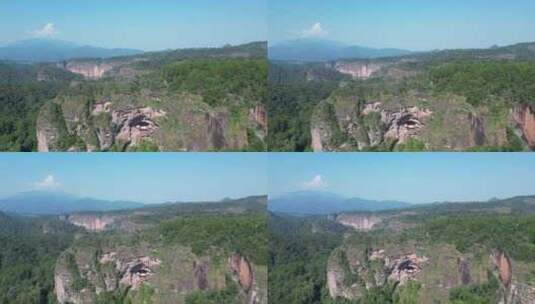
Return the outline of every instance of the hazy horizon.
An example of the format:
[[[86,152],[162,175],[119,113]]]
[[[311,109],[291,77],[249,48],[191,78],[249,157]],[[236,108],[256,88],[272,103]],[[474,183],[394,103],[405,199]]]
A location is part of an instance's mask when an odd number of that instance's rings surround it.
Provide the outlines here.
[[[80,45],[87,45],[106,48],[128,48],[146,51],[156,51],[169,49],[207,47],[220,47],[226,44],[236,45],[250,42],[267,40],[266,7],[266,0],[231,0],[223,2],[215,0],[177,1],[156,0],[147,5],[146,1],[134,0],[130,1],[122,0],[113,1],[97,0],[88,2],[63,0],[44,1],[30,0],[25,2],[13,1],[0,2],[0,45],[33,38],[51,38],[74,42]]]
[[[131,201],[151,204],[171,202],[218,201],[226,197],[239,198],[267,193],[267,177],[257,172],[265,172],[267,159],[264,153],[216,153],[177,153],[98,153],[94,154],[46,153],[1,153],[0,158],[0,169],[3,173],[0,186],[0,198],[6,198],[22,192],[35,191],[61,192],[78,196],[117,201]]]
[[[535,25],[535,21],[528,12],[535,11],[535,2],[524,0],[517,0],[508,2],[493,0],[488,1],[478,0],[471,1],[455,0],[445,2],[418,0],[397,1],[389,0],[365,0],[350,2],[339,0],[328,1],[314,0],[299,0],[293,1],[273,0],[268,3],[268,20],[269,26],[268,39],[271,45],[284,41],[302,38],[319,38],[337,41],[348,44],[376,48],[393,48],[417,51],[426,51],[438,49],[451,49],[488,48],[494,45],[510,45],[518,43],[535,41],[535,33],[531,30]]]
[[[535,172],[535,155],[520,153],[449,153],[431,152],[429,153],[356,153],[300,154],[284,153],[270,154],[268,158],[269,177],[268,182],[269,186],[268,195],[274,197],[297,191],[322,191],[329,192],[349,198],[359,198],[372,200],[399,201],[417,204],[440,202],[454,202],[487,201],[492,198],[507,198],[525,195],[535,195],[532,173]]]

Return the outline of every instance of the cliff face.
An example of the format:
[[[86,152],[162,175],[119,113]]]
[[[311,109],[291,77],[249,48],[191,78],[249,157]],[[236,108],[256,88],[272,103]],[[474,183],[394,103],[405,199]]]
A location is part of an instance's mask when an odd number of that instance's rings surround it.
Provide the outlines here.
[[[83,214],[72,214],[67,216],[66,215],[66,220],[72,224],[77,226],[82,227],[89,231],[97,232],[102,231],[108,226],[115,222],[115,217],[107,215]]]
[[[345,62],[341,61],[334,64],[334,69],[343,74],[350,75],[354,79],[367,79],[371,77],[382,69],[389,65],[388,64],[382,63],[360,62],[361,61],[353,62]]]
[[[64,62],[61,67],[73,73],[78,74],[83,76],[87,79],[99,79],[103,77],[107,72],[113,69],[113,65],[108,63],[101,63],[83,62],[79,62],[73,61],[75,62]]]
[[[342,214],[335,217],[335,221],[343,225],[348,226],[360,231],[368,231],[372,229],[377,225],[383,221],[380,217],[372,215],[362,215],[356,214],[352,215],[348,214]]]
[[[135,151],[139,149],[167,151],[199,151],[229,149],[243,149],[249,145],[248,130],[253,130],[252,134],[262,142],[267,132],[267,121],[265,109],[262,104],[232,113],[224,107],[214,109],[203,103],[198,97],[186,94],[182,95],[165,96],[148,93],[144,95],[119,95],[105,96],[94,101],[73,97],[59,97],[56,101],[46,104],[41,110],[37,119],[36,132],[38,151]]]
[[[468,286],[485,283],[493,278],[497,280],[499,284],[496,296],[499,303],[532,303],[535,298],[535,288],[531,287],[516,276],[513,267],[513,263],[505,252],[494,250],[484,257],[460,253],[452,245],[442,244],[418,246],[409,243],[395,245],[386,243],[383,248],[368,248],[360,244],[347,244],[333,251],[328,261],[327,274],[327,285],[331,299],[341,298],[355,300],[362,298],[367,291],[375,287],[387,286],[393,286],[395,295],[403,302],[404,297],[409,296],[407,291],[415,286],[422,286],[410,295],[413,302],[416,295],[417,303],[432,303],[448,301],[450,289],[461,286]],[[524,267],[519,263],[518,267]]]
[[[188,296],[197,291],[220,291],[226,288],[230,282],[226,281],[226,277],[232,277],[237,283],[239,287],[236,303],[250,304],[257,303],[267,303],[267,298],[264,291],[259,287],[255,277],[254,265],[250,264],[247,258],[236,253],[230,256],[228,266],[221,264],[221,259],[208,256],[198,256],[192,253],[190,249],[185,247],[162,247],[156,248],[148,244],[141,244],[135,247],[127,246],[120,246],[98,250],[91,248],[76,247],[69,250],[62,255],[57,262],[55,270],[55,293],[59,303],[93,303],[97,298],[118,293],[123,293],[124,298],[134,302],[143,301],[153,303],[183,303]]]
[[[529,105],[518,105],[513,108],[512,113],[513,118],[519,130],[520,130],[525,141],[530,148],[535,149],[535,113]]]
[[[461,151],[481,147],[507,147],[513,142],[520,141],[531,147],[535,142],[535,117],[529,107],[520,107],[509,113],[509,109],[501,105],[474,107],[466,103],[464,99],[456,96],[427,96],[412,91],[401,97],[384,96],[365,101],[360,98],[352,96],[333,96],[317,105],[311,119],[311,147],[314,151],[393,150],[421,150],[442,151],[446,150]],[[517,125],[518,135],[511,131],[513,123]]]

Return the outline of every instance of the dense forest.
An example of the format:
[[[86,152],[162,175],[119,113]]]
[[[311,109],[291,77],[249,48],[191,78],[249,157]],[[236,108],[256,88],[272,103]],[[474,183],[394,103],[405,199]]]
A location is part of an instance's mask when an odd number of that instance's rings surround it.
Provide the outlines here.
[[[56,303],[53,291],[54,283],[54,269],[57,259],[61,253],[71,245],[74,240],[74,233],[80,230],[69,224],[58,220],[46,219],[42,220],[8,216],[0,212],[0,241],[2,245],[0,249],[0,303]]]
[[[338,87],[338,83],[347,77],[335,71],[327,69],[320,65],[291,65],[280,62],[272,62],[269,66],[269,76],[268,80],[269,90],[267,105],[269,120],[268,147],[270,151],[296,151],[301,152],[310,150],[310,117],[315,106],[322,100],[328,97]]]
[[[343,234],[348,229],[324,218],[296,218],[289,216],[270,214],[268,226],[270,236],[269,243],[269,298],[271,303],[286,303],[290,304],[297,303],[330,303],[326,282],[325,271],[327,264],[327,260],[332,250],[342,244]]]

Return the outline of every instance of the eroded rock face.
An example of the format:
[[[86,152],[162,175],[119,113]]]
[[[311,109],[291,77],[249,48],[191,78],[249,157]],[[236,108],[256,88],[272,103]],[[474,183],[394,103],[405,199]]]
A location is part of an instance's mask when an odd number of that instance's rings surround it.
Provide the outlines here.
[[[413,253],[412,254],[395,258],[390,261],[390,263],[386,263],[390,273],[387,279],[395,282],[399,282],[400,286],[404,285],[406,283],[410,280],[415,278],[418,273],[422,271],[423,266],[428,260],[428,258],[424,256],[420,257]]]
[[[357,215],[344,214],[336,216],[336,222],[346,226],[354,228],[355,230],[364,231],[368,231],[374,228],[378,224],[382,222],[382,219],[379,217],[371,215]]]
[[[346,105],[335,106],[335,117],[329,118],[336,122],[337,126],[318,119],[312,121],[311,126],[312,148],[315,152],[339,150],[341,147],[332,146],[332,138],[336,132],[332,127],[337,127],[356,143],[356,148],[359,150],[376,147],[387,141],[396,144],[404,144],[411,138],[417,138],[425,128],[426,120],[434,113],[430,110],[417,107],[402,107],[396,110],[387,109],[379,102],[364,104],[360,111],[353,105],[348,106]]]
[[[160,128],[157,120],[166,116],[166,111],[150,107],[135,107],[116,109],[111,102],[104,99],[95,103],[89,111],[85,112],[76,108],[67,110],[50,110],[50,106],[44,106],[39,115],[36,126],[36,134],[39,152],[56,151],[60,150],[58,146],[60,135],[67,136],[76,136],[84,141],[86,151],[101,150],[105,151],[110,150],[116,142],[119,150],[123,150],[137,146],[145,140],[151,141],[152,135]],[[79,145],[65,148],[69,151],[81,151]],[[65,125],[63,133],[61,133],[61,125]]]
[[[254,279],[252,269],[250,264],[248,260],[244,257],[237,253],[234,253],[229,259],[229,264],[232,271],[236,276],[241,287],[247,292],[251,287]]]
[[[108,63],[100,63],[84,62],[71,61],[67,62],[63,62],[62,64],[57,64],[61,67],[73,73],[78,74],[83,76],[87,79],[99,79],[103,77],[107,72],[113,69],[113,65]]]
[[[377,72],[383,68],[385,64],[380,64],[365,62],[337,62],[334,67],[340,73],[349,75],[355,79],[367,79],[373,76],[373,74]]]
[[[329,258],[327,270],[327,285],[331,298],[343,298],[353,300],[358,299],[364,294],[367,289],[383,286],[388,282],[394,283],[393,286],[402,286],[411,280],[415,280],[420,272],[422,272],[428,261],[427,256],[420,256],[415,253],[396,255],[389,254],[382,249],[370,250],[358,258],[348,258],[348,254],[342,249],[337,249]],[[371,264],[376,265],[371,269]],[[357,280],[361,280],[360,284]]]
[[[264,136],[267,134],[267,129],[268,125],[267,120],[267,113],[265,109],[265,106],[261,103],[257,103],[253,108],[249,109],[249,120],[255,123],[262,132]]]
[[[125,150],[129,145],[136,146],[141,143],[143,139],[149,138],[159,127],[156,121],[156,119],[166,115],[165,111],[154,109],[150,107],[144,107],[140,108],[134,108],[127,110],[119,110],[111,112],[112,120],[112,128],[118,130],[115,139],[123,144],[123,150]]]
[[[118,268],[122,274],[118,282],[123,285],[129,286],[132,290],[136,290],[154,274],[154,270],[153,269],[161,264],[161,261],[158,259],[153,257],[145,256],[124,263],[118,260],[115,260],[116,268]]]
[[[405,143],[410,138],[418,135],[424,126],[424,119],[433,114],[429,109],[421,109],[417,107],[408,107],[397,112],[387,111],[381,111],[381,121],[385,123],[387,127],[387,130],[384,135],[387,138],[391,138],[397,140],[398,143]]]
[[[112,224],[115,220],[113,216],[86,214],[73,214],[66,216],[67,221],[73,224],[84,228],[90,231],[96,232],[104,230],[108,225]]]
[[[518,128],[521,130],[523,137],[527,144],[530,148],[535,149],[535,113],[529,105],[519,105],[514,107],[512,113],[513,118],[516,123]]]

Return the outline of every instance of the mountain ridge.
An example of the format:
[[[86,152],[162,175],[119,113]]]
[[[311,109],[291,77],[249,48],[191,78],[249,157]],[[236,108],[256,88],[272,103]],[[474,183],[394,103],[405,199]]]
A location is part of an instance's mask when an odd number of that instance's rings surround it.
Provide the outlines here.
[[[335,41],[315,39],[297,39],[281,42],[269,47],[268,52],[269,59],[274,60],[290,61],[317,62],[354,58],[367,59],[387,57],[396,57],[413,53],[412,51],[393,48],[375,48],[357,45],[349,45]]]
[[[80,45],[74,42],[52,39],[27,39],[0,46],[0,60],[5,60],[23,62],[53,62],[72,59],[85,58],[109,58],[123,56],[143,54],[143,50],[124,48],[111,48],[97,47],[89,45]]]
[[[0,211],[10,213],[21,215],[55,215],[74,212],[87,211],[104,211],[139,208],[145,206],[144,203],[119,200],[107,200],[88,197],[81,197],[63,192],[45,191],[27,191],[16,194],[12,196],[0,199]]]
[[[396,209],[405,208],[413,206],[412,204],[406,202],[386,200],[373,200],[354,197],[347,198],[334,193],[322,191],[298,191],[296,192],[290,192],[269,200],[268,210],[272,212],[279,213],[309,215],[322,215],[354,211],[375,211]]]

